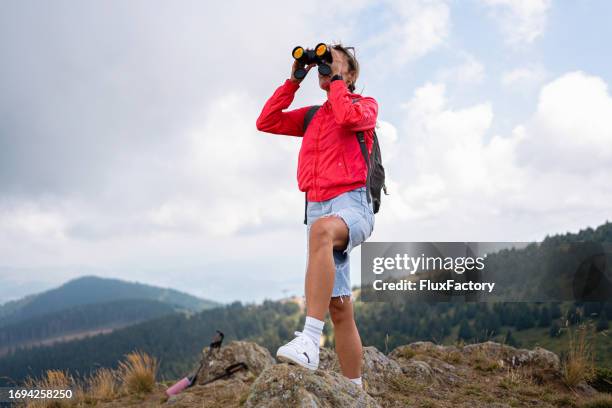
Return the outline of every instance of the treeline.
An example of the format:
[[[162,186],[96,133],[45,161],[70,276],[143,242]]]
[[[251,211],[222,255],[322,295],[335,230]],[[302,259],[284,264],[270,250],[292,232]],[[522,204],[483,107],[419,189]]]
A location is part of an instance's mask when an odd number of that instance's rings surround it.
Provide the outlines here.
[[[504,297],[526,301],[534,299],[545,301],[576,299],[582,301],[600,301],[612,299],[612,282],[606,272],[601,269],[602,265],[609,270],[612,256],[607,246],[612,240],[612,223],[608,222],[594,229],[588,228],[575,233],[570,233],[548,236],[539,244],[533,243],[521,249],[506,249],[487,255],[486,279],[496,282],[496,286],[504,289]],[[527,277],[530,284],[525,285]]]
[[[113,326],[114,327],[143,321],[169,314],[174,313],[176,308],[168,304],[153,300],[139,299],[117,301],[76,306],[64,310],[30,318],[20,322],[10,324],[0,328],[0,348],[39,341],[78,332]]]
[[[382,350],[390,351],[397,346],[417,341],[430,341],[438,343],[451,341],[480,342],[494,339],[504,341],[513,345],[519,345],[512,335],[512,330],[521,331],[537,327],[547,328],[549,337],[559,337],[562,328],[591,321],[598,331],[608,330],[609,326],[608,316],[612,316],[612,303],[604,303],[598,302],[562,304],[558,303],[474,303],[462,304],[440,303],[432,305],[407,302],[403,304],[377,303],[365,303],[357,306],[356,317],[362,339]]]
[[[103,334],[80,340],[58,344],[51,347],[37,347],[26,350],[18,350],[5,357],[0,359],[0,386],[11,383],[6,377],[18,382],[29,376],[39,376],[47,369],[65,369],[76,375],[85,375],[99,367],[116,367],[117,363],[128,353],[134,350],[140,350],[158,358],[160,362],[160,379],[176,379],[190,371],[199,360],[201,350],[208,345],[216,329],[223,331],[227,341],[238,339],[250,339],[274,349],[293,335],[300,319],[299,308],[296,304],[266,301],[261,305],[243,305],[237,302],[227,306],[204,311],[190,316],[179,313],[148,321],[107,334]]]

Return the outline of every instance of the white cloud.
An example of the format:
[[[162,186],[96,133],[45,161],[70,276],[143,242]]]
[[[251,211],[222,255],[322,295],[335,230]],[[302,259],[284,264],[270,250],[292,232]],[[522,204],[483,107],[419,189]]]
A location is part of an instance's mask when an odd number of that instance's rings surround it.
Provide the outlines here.
[[[16,204],[11,204],[0,207],[0,230],[4,239],[10,240],[19,239],[26,237],[34,239],[40,242],[47,242],[57,240],[63,240],[65,236],[66,221],[63,216],[57,210],[45,208],[37,203],[22,203]]]
[[[485,77],[485,66],[473,56],[468,54],[463,57],[464,61],[462,63],[453,67],[440,69],[436,75],[438,81],[445,82],[449,82],[457,84],[466,84],[468,85],[481,83]]]
[[[531,166],[546,171],[554,170],[567,172],[598,173],[612,171],[612,98],[608,91],[608,86],[601,78],[578,71],[563,75],[543,87],[540,94],[537,110],[530,123],[525,144],[530,149],[523,149],[521,158]]]
[[[379,65],[401,65],[424,56],[443,44],[449,33],[451,24],[450,9],[447,3],[441,0],[425,1],[427,0],[405,1],[389,1],[389,9],[385,11],[386,21],[381,26],[382,30],[366,42],[366,46],[378,52]]]
[[[541,239],[546,234],[598,225],[608,219],[612,192],[609,187],[609,176],[612,172],[612,98],[603,79],[580,72],[572,72],[561,76],[542,87],[536,112],[524,123],[516,126],[510,135],[490,135],[494,118],[491,104],[483,103],[465,107],[454,107],[447,101],[445,85],[428,83],[417,89],[407,105],[405,122],[398,130],[398,141],[391,147],[397,150],[393,160],[387,163],[392,193],[378,219],[378,234],[385,236],[385,240],[486,240],[510,240]]]
[[[402,132],[409,137],[398,143],[398,156],[402,155],[401,159],[392,163],[390,174],[399,189],[400,196],[404,202],[398,202],[399,207],[394,215],[401,219],[433,217],[450,208],[460,196],[484,189],[503,189],[502,184],[492,182],[492,171],[497,170],[496,163],[487,161],[492,149],[484,140],[493,118],[492,107],[487,103],[459,109],[448,108],[445,85],[429,83],[416,90],[413,98],[404,106],[407,114]],[[493,145],[499,150],[499,142]]]
[[[519,88],[531,88],[539,85],[546,79],[547,75],[546,70],[540,65],[533,65],[531,66],[519,67],[502,73],[501,84],[505,87],[512,90]]]
[[[493,9],[494,15],[506,37],[506,39],[511,45],[528,44],[533,42],[544,33],[547,21],[547,15],[553,0],[480,0],[486,5]]]

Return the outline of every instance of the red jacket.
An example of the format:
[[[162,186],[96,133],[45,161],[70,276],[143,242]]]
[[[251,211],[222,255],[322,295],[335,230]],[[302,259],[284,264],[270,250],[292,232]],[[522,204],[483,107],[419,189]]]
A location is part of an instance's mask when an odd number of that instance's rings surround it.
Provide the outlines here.
[[[310,107],[305,107],[293,110],[282,111],[290,106],[299,85],[288,79],[278,88],[266,103],[256,123],[258,130],[270,133],[297,136],[303,136],[298,162],[297,176],[299,189],[307,193],[307,201],[325,201],[366,184],[367,168],[356,137],[356,131],[364,131],[367,148],[371,152],[374,128],[377,120],[378,104],[373,98],[350,93],[343,80],[331,81],[328,99],[313,117],[305,134],[303,130],[304,118]]]

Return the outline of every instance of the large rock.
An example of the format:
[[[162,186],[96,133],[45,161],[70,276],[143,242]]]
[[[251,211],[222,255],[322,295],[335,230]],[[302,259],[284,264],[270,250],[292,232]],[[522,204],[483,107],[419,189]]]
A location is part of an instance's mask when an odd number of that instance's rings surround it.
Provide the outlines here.
[[[446,347],[429,342],[416,342],[408,345],[400,346],[394,349],[389,355],[390,358],[398,362],[404,374],[413,379],[421,383],[444,382],[450,384],[455,384],[463,381],[455,366],[440,359],[445,357],[447,360],[454,361],[459,358],[459,352],[457,348],[453,346]]]
[[[543,368],[548,368],[552,369],[556,371],[560,369],[560,359],[558,355],[548,350],[536,346],[533,350],[527,350],[527,358],[525,359],[525,363],[530,365],[534,365]]]
[[[529,366],[557,371],[560,369],[560,359],[556,354],[548,350],[536,346],[533,350],[521,349],[517,349],[513,347],[489,341],[482,343],[467,345],[463,347],[463,351],[467,356],[483,355],[489,358],[503,361],[504,363],[514,367],[523,366]]]
[[[339,362],[336,354],[334,350],[328,348],[320,347],[319,364],[319,369],[333,371],[337,372],[341,372]]]
[[[196,383],[201,384],[224,373],[226,368],[236,363],[243,362],[247,365],[248,370],[244,371],[239,371],[232,376],[241,379],[251,379],[257,376],[268,367],[272,366],[275,362],[268,350],[252,342],[238,341],[234,341],[218,349],[214,349],[209,355],[209,349],[207,346],[203,351],[203,365],[198,376]]]
[[[362,371],[362,378],[364,386],[368,393],[375,395],[383,392],[388,388],[389,379],[403,373],[399,364],[395,361],[390,359],[374,347],[369,346],[363,348]],[[341,370],[337,356],[335,352],[329,349],[321,348],[319,369],[334,371],[341,374]]]
[[[401,368],[403,373],[411,378],[415,379],[420,382],[429,382],[433,380],[434,376],[433,371],[431,367],[427,362],[419,360],[409,360],[401,364]]]
[[[245,405],[248,408],[333,408],[337,407],[368,408],[379,407],[378,403],[361,388],[352,383],[344,376],[334,371],[321,370],[311,371],[298,366],[283,364],[279,364],[265,369],[254,383]]]
[[[415,354],[423,354],[436,357],[451,351],[457,350],[457,348],[453,346],[446,346],[438,345],[428,341],[419,341],[395,348],[389,355],[397,359],[403,358],[408,359],[412,358]]]
[[[374,347],[363,347],[363,362],[362,375],[368,393],[375,394],[380,394],[386,391],[388,387],[390,379],[402,374],[402,369],[396,361],[390,359],[377,349]]]

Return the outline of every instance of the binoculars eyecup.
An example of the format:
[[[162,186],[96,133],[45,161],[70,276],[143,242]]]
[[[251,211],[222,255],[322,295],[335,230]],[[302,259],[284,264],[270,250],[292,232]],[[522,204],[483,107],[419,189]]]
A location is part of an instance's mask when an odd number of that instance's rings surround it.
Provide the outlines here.
[[[294,78],[301,80],[306,76],[307,72],[304,67],[313,63],[317,64],[318,68],[318,72],[322,75],[327,76],[331,75],[331,69],[330,65],[333,61],[330,49],[325,43],[320,43],[313,49],[305,49],[301,46],[297,46],[293,49],[292,54],[293,58],[299,63],[299,67],[294,72]]]
[[[318,72],[322,75],[327,76],[331,75],[331,69],[330,65],[326,64],[320,64],[318,67]]]
[[[303,79],[306,75],[307,73],[306,69],[299,67],[301,68],[297,68],[294,72],[294,77],[299,80]]]

